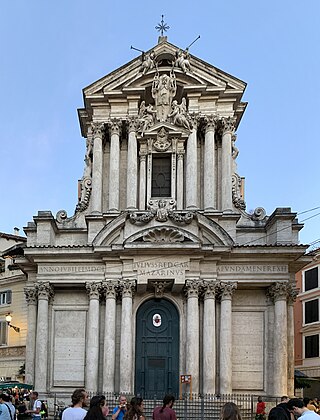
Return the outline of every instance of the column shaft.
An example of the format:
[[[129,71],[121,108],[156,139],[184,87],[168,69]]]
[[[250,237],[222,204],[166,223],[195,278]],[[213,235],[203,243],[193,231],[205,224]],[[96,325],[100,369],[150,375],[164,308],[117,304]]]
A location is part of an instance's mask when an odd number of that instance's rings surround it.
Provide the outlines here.
[[[204,147],[204,181],[203,190],[204,209],[215,209],[215,121],[212,117],[211,119],[207,118],[206,120],[207,124],[206,129]]]
[[[114,389],[115,367],[115,345],[116,323],[116,301],[115,284],[108,282],[106,289],[106,299],[105,322],[104,347],[103,379],[103,392],[109,393],[108,392],[112,393],[116,390]]]
[[[102,131],[103,125],[93,125],[93,150],[92,183],[92,201],[91,208],[92,212],[102,212],[102,180],[103,162],[102,139]]]
[[[198,128],[194,127],[191,132],[187,141],[186,169],[186,208],[198,208],[197,192],[198,194],[197,183],[197,175],[198,177],[197,170],[197,129]]]
[[[89,296],[88,325],[87,329],[86,352],[86,359],[85,378],[86,390],[90,392],[96,393],[98,388],[98,377],[99,355],[99,314],[100,310],[99,303],[99,283],[87,283],[86,286]]]
[[[34,373],[35,375],[35,364],[36,342],[37,316],[37,308],[36,291],[33,287],[33,289],[25,289],[25,293],[28,306],[27,305],[27,310],[28,328],[26,340],[26,350],[25,373],[25,377],[26,383],[33,384],[35,380]]]
[[[180,153],[178,154],[177,171],[177,200],[176,198],[177,204],[177,209],[179,210],[183,209],[183,193],[184,189],[183,182],[183,162],[184,154]]]
[[[120,131],[120,127],[117,121],[112,121],[110,131],[111,136],[110,143],[110,152],[109,175],[109,210],[119,210],[120,183],[120,139],[119,135]]]
[[[215,394],[216,364],[216,330],[215,321],[215,299],[214,294],[204,296],[203,330],[203,394]]]
[[[275,300],[275,316],[274,331],[275,337],[274,346],[275,350],[274,363],[274,390],[275,396],[287,395],[287,377],[288,371],[287,354],[287,304],[285,298]]]
[[[139,209],[141,210],[145,210],[146,204],[146,156],[147,155],[144,154],[140,155],[140,165],[139,194]]]
[[[294,309],[293,302],[288,304],[288,328],[287,326],[288,334],[288,359],[287,357],[288,363],[288,377],[287,392],[290,397],[294,397],[294,359],[295,361],[294,354]]]
[[[135,121],[132,121],[129,131],[128,142],[128,147],[127,170],[127,209],[137,209],[137,146],[136,133],[134,130],[135,126]]]
[[[222,171],[221,188],[221,192],[222,210],[228,210],[232,209],[232,190],[231,167],[231,132],[224,132],[222,140]]]

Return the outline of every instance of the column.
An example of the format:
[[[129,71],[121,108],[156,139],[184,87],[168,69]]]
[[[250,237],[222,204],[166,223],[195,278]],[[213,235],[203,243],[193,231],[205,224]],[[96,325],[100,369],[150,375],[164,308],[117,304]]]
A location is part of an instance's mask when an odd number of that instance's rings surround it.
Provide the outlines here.
[[[139,144],[140,142],[140,147],[139,156],[140,160],[139,175],[139,210],[145,210],[146,206],[146,185],[147,181],[146,176],[146,168],[147,146],[147,142],[144,140],[140,139]]]
[[[273,368],[274,374],[274,395],[277,396],[286,395],[287,393],[288,358],[288,352],[287,327],[288,323],[287,318],[287,287],[288,283],[277,282],[269,288],[270,294],[273,298],[274,304],[274,364]]]
[[[294,363],[295,359],[294,350],[294,303],[298,294],[299,290],[295,286],[295,279],[294,282],[289,284],[287,289],[288,297],[287,320],[288,324],[287,328],[288,334],[287,336],[288,340],[288,376],[287,393],[290,397],[294,397]]]
[[[220,283],[221,296],[220,331],[220,394],[232,394],[232,296],[237,287],[237,282],[229,282],[227,283]]]
[[[176,195],[177,199],[176,198],[177,204],[177,209],[182,211],[183,207],[183,193],[184,189],[183,180],[184,167],[183,163],[184,157],[184,151],[179,151],[177,155],[177,191]]]
[[[187,298],[187,320],[186,343],[187,343],[186,350],[186,374],[192,374],[192,392],[197,394],[199,391],[199,324],[199,304],[198,300],[201,284],[200,280],[196,279],[191,279],[186,281],[185,290]]]
[[[36,354],[35,377],[35,389],[42,394],[47,392],[48,366],[48,345],[49,331],[48,318],[49,312],[48,307],[49,303],[49,299],[53,298],[53,290],[49,282],[38,282],[38,310],[37,317],[36,340]]]
[[[217,284],[212,281],[204,281],[204,300],[203,323],[203,394],[215,394],[216,366],[216,330],[215,303],[215,299],[217,288]]]
[[[136,132],[137,122],[136,118],[130,118],[128,126],[128,145],[127,168],[127,209],[137,209],[137,145]]]
[[[222,210],[232,210],[232,176],[231,172],[232,162],[232,135],[234,131],[235,118],[228,117],[226,118],[222,118],[221,122],[222,130],[222,142],[221,165],[222,176],[221,181],[221,204]]]
[[[120,351],[120,393],[132,393],[133,389],[132,383],[133,371],[133,365],[132,320],[132,305],[133,295],[135,288],[135,281],[129,280],[124,280],[120,282],[120,287],[122,299],[121,328]]]
[[[215,176],[215,140],[216,118],[212,115],[204,118],[206,126],[205,131],[204,154],[204,183],[203,188],[204,198],[204,210],[213,209],[216,207],[215,202],[215,187],[216,183]]]
[[[35,286],[31,287],[27,287],[24,289],[25,297],[27,304],[27,313],[28,327],[26,341],[26,350],[25,373],[25,379],[26,383],[30,384],[34,384],[35,363],[36,341],[37,317],[37,290]]]
[[[99,303],[99,296],[101,288],[101,282],[86,282],[86,289],[89,296],[88,322],[87,327],[86,353],[85,384],[86,390],[93,393],[97,393],[98,383],[99,350],[99,314],[100,310]]]
[[[110,280],[103,283],[105,294],[106,301],[105,318],[104,348],[103,371],[103,387],[102,389],[104,393],[114,393],[115,363],[115,346],[116,324],[116,289],[117,283],[114,281]]]
[[[91,127],[93,136],[93,156],[92,179],[92,192],[91,190],[92,198],[91,211],[97,213],[102,213],[102,182],[103,160],[103,156],[102,143],[104,127],[104,124],[100,123],[92,123]]]
[[[110,123],[110,152],[109,175],[109,210],[119,210],[120,183],[120,131],[121,123],[118,119],[113,119]]]
[[[187,141],[187,145],[186,150],[187,150],[186,161],[186,208],[198,208],[198,203],[197,196],[198,190],[197,179],[198,175],[197,170],[197,126],[198,122],[195,116],[192,121],[193,127]]]

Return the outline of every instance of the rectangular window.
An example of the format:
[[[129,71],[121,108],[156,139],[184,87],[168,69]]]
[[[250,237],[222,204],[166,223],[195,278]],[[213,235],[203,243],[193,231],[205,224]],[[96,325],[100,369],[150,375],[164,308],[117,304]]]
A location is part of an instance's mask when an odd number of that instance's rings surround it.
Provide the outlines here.
[[[0,291],[0,305],[6,305],[11,303],[11,300],[12,294],[11,290],[8,290],[4,291]]]
[[[167,197],[167,198],[171,197],[171,154],[170,156],[156,157],[152,157],[152,189],[151,193],[152,197]]]
[[[8,328],[7,323],[6,321],[0,321],[0,346],[4,346],[7,345],[7,337],[8,333],[7,332]]]
[[[316,335],[306,336],[305,339],[305,358],[319,357],[319,336],[318,334]]]
[[[317,288],[318,288],[318,267],[314,267],[314,268],[307,270],[304,273],[304,286],[305,286],[304,290],[307,291]]]
[[[317,299],[313,299],[315,300],[311,300],[304,303],[305,315],[305,324],[311,323],[319,321],[319,300]]]

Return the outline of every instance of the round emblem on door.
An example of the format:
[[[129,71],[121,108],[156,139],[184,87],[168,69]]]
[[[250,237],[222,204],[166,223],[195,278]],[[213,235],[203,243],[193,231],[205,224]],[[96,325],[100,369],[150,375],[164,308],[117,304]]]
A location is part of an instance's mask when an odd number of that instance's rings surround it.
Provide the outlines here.
[[[161,315],[159,314],[154,314],[153,317],[153,324],[156,328],[157,327],[161,326]]]

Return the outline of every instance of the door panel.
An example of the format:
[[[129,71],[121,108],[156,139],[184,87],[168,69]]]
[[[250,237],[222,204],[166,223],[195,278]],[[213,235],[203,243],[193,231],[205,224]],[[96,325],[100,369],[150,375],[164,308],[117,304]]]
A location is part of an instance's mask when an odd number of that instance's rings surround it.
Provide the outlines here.
[[[176,307],[169,301],[162,299],[153,299],[144,303],[139,309],[137,313],[136,332],[136,354],[135,393],[144,397],[150,396],[151,397],[157,396],[161,400],[166,393],[178,394],[179,382],[179,316]]]

